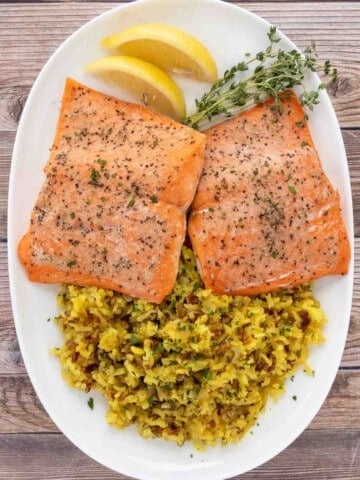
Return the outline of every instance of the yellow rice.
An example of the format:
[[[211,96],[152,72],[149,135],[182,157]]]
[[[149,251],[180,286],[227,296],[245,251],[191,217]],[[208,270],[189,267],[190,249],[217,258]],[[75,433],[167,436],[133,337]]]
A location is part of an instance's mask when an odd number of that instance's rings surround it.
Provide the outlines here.
[[[63,286],[59,296],[60,314],[56,320],[64,335],[65,340],[63,346],[52,351],[61,360],[63,376],[70,385],[88,392],[92,389],[100,391],[110,403],[106,421],[120,429],[135,424],[143,437],[161,437],[181,445],[189,439],[199,448],[219,443],[223,445],[238,441],[257,420],[269,396],[275,397],[284,392],[284,382],[301,365],[309,371],[306,361],[310,344],[318,344],[323,341],[322,328],[325,322],[324,313],[313,296],[309,285],[250,298],[215,295],[203,288],[192,251],[183,246],[178,279],[172,294],[159,306],[103,289],[71,286]]]

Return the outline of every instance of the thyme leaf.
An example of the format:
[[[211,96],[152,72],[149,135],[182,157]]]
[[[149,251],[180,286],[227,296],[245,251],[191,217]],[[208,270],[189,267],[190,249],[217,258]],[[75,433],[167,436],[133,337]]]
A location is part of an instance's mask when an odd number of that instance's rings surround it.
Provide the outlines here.
[[[315,90],[307,90],[304,83],[306,74],[310,72],[322,71],[325,76],[330,76],[333,83],[337,77],[337,69],[333,68],[329,60],[325,61],[323,65],[319,64],[317,60],[318,55],[314,41],[305,50],[304,54],[296,50],[286,51],[275,46],[280,40],[276,32],[276,27],[272,26],[267,34],[270,43],[267,48],[253,56],[249,53],[245,54],[245,60],[235,65],[224,73],[223,77],[213,84],[209,91],[199,99],[195,100],[196,111],[187,116],[184,123],[199,130],[205,127],[211,122],[222,121],[224,117],[230,117],[255,105],[264,101],[269,97],[275,98],[273,108],[277,111],[282,112],[280,93],[285,90],[299,85],[301,89],[300,101],[303,107],[312,110],[315,105],[319,103],[319,92],[327,86],[322,82]],[[249,71],[249,75],[245,79],[243,73]],[[306,121],[307,114],[303,120]]]

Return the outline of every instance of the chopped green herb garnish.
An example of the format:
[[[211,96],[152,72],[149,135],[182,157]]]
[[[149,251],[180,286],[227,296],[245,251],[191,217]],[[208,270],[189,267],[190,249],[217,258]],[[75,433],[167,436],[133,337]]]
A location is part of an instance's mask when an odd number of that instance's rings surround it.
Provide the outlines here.
[[[306,114],[304,114],[303,118],[299,121],[295,122],[295,125],[299,127],[303,127],[305,126],[308,119],[308,115]]]
[[[301,143],[301,147],[304,147],[309,146],[309,143],[305,141],[302,141]]]
[[[203,285],[199,282],[195,282],[193,286],[192,292],[194,292],[199,289],[203,288]]]
[[[87,402],[87,404],[92,411],[94,408],[94,399],[91,397],[90,397]]]
[[[296,190],[295,186],[291,185],[288,186],[289,191],[293,194],[296,194]]]
[[[150,198],[151,202],[154,203],[158,203],[158,197],[156,195],[152,195]]]
[[[214,379],[213,378],[212,374],[209,370],[205,370],[203,373],[204,378],[209,381],[210,380]]]
[[[293,395],[292,398],[295,402],[297,400],[297,396],[295,395]]]
[[[106,165],[107,163],[107,161],[102,159],[98,159],[97,162],[98,163],[102,166]]]
[[[76,265],[77,264],[76,260],[72,260],[68,262],[67,263],[67,267],[71,268],[72,267]]]
[[[71,218],[74,219],[76,215],[75,216],[75,212],[71,212],[70,215]]]
[[[154,350],[155,353],[161,353],[165,350],[164,349],[163,345],[159,343]]]
[[[90,183],[95,184],[99,183],[98,182],[98,179],[100,174],[95,168],[92,168],[90,175]]]
[[[141,343],[140,339],[135,335],[131,335],[130,339],[129,340],[131,345],[139,345],[137,344]]]
[[[133,196],[128,203],[127,206],[129,208],[133,207],[135,203],[135,199]]]

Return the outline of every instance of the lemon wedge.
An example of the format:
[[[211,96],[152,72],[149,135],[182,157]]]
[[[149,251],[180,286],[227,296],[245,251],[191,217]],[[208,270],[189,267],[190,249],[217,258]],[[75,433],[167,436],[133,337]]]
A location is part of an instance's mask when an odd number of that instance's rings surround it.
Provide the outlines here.
[[[163,71],[157,67],[149,63],[134,57],[120,56],[110,56],[100,59],[89,64],[85,67],[85,71],[101,78],[105,81],[116,86],[123,88],[130,92],[137,100],[153,109],[178,121],[182,121],[185,116],[185,103],[183,95],[181,91],[174,81]]]
[[[154,64],[165,70],[200,80],[215,82],[218,76],[216,64],[208,49],[197,39],[180,29],[166,24],[148,23],[133,26],[117,34],[112,35],[105,38],[101,41],[101,45],[106,48],[127,55],[137,57]]]

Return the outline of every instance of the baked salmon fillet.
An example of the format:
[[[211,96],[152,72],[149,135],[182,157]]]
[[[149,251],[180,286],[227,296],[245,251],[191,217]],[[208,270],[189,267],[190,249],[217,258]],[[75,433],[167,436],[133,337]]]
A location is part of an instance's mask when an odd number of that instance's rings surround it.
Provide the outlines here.
[[[294,286],[331,274],[347,274],[350,255],[350,245],[341,214],[339,194],[331,185],[323,170],[308,128],[302,121],[304,114],[301,104],[292,92],[285,92],[282,98],[283,113],[279,114],[272,108],[273,100],[269,100],[221,124],[207,130],[204,168],[190,214],[188,230],[205,286],[217,294],[252,295],[269,292],[280,288]]]
[[[93,90],[68,78],[65,88],[54,142],[45,171],[46,177],[31,216],[30,228],[18,244],[18,254],[31,281],[43,283],[63,283],[107,288],[138,298],[159,303],[170,293],[176,280],[180,253],[186,232],[185,214],[194,197],[204,160],[205,136],[166,117],[157,114],[145,107],[122,101]]]

